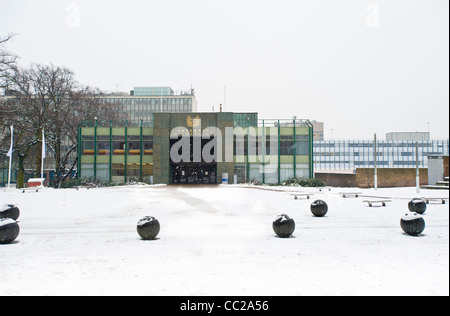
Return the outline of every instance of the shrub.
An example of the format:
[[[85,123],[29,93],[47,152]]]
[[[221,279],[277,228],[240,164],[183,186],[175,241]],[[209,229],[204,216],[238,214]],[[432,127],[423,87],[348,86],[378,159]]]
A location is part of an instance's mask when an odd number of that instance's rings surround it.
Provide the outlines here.
[[[101,180],[95,179],[79,179],[75,178],[61,183],[60,188],[66,189],[68,188],[72,188],[84,186],[95,187],[106,187],[113,186],[113,182],[106,182]]]
[[[294,177],[287,180],[282,183],[283,186],[292,186],[311,187],[325,187],[326,185],[323,181],[316,179],[308,179],[300,177]]]

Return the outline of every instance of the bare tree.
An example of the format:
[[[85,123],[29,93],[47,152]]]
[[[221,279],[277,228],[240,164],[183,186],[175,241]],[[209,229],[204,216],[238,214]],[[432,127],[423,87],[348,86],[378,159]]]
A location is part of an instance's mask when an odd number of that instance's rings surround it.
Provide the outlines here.
[[[24,174],[26,161],[31,163],[35,168],[35,176],[39,175],[41,170],[42,130],[45,130],[46,143],[48,148],[52,151],[55,164],[55,172],[54,183],[56,188],[70,175],[77,164],[78,128],[84,119],[92,121],[96,118],[106,121],[119,119],[118,112],[103,100],[100,91],[87,87],[80,87],[74,76],[73,72],[69,69],[52,65],[43,65],[35,64],[27,68],[18,68],[15,63],[16,57],[8,53],[0,47],[0,74],[1,84],[0,88],[8,92],[8,97],[0,98],[0,153],[10,146],[6,144],[10,136],[6,129],[13,124],[15,128],[15,137],[14,152],[18,157],[19,171],[18,186],[23,187]],[[0,44],[6,42],[10,37],[0,41]]]
[[[0,38],[0,89],[6,89],[10,78],[16,67],[17,56],[8,52],[4,46],[4,44],[14,37],[14,35],[9,35],[5,38]]]
[[[10,125],[14,125],[14,153],[17,153],[18,161],[18,187],[20,188],[24,186],[25,161],[32,152],[38,154],[38,150],[33,148],[42,143],[42,129],[45,125],[45,114],[49,107],[49,103],[46,97],[47,91],[41,76],[36,74],[32,68],[28,69],[16,69],[13,76],[8,78],[8,92],[9,98],[5,98],[5,102],[3,102],[1,110],[3,118],[1,122],[5,128]],[[38,167],[40,168],[40,162]]]
[[[104,102],[103,95],[98,89],[94,89],[90,87],[84,87],[72,93],[70,100],[70,110],[66,117],[63,125],[62,126],[64,134],[66,138],[64,149],[61,153],[61,181],[65,181],[67,178],[73,171],[77,164],[78,157],[76,155],[78,147],[78,134],[79,128],[83,121],[94,121],[95,119],[105,121],[117,120],[121,119],[119,111],[115,111],[111,104]],[[75,157],[74,160],[70,158]]]

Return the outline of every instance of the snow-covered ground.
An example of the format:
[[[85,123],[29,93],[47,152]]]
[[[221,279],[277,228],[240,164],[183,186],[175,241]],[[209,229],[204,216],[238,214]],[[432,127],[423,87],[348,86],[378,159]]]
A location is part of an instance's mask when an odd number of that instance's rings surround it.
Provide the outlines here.
[[[423,190],[417,195],[414,188],[367,190],[355,189],[367,196],[389,197],[393,201],[387,207],[371,208],[362,202],[368,198],[342,198],[338,192],[356,190],[335,188],[330,191],[320,192],[314,188],[251,188],[243,186],[191,187],[145,186],[131,186],[84,190],[60,190],[46,189],[38,193],[0,192],[0,204],[16,204],[21,210],[20,223],[21,233],[14,244],[0,246],[0,295],[254,295],[259,296],[276,295],[449,295],[449,205],[432,204],[424,216],[427,227],[422,237],[409,237],[400,228],[401,217],[408,212],[408,202],[415,197],[449,197],[448,191],[435,191]],[[146,216],[155,216],[161,224],[161,232],[157,241],[141,241],[136,231],[137,221]],[[281,214],[287,214],[297,222],[293,239],[276,238],[271,223]],[[309,209],[312,202],[319,198],[329,204],[329,214],[324,218],[314,218]],[[310,200],[292,198],[289,191],[314,192]]]

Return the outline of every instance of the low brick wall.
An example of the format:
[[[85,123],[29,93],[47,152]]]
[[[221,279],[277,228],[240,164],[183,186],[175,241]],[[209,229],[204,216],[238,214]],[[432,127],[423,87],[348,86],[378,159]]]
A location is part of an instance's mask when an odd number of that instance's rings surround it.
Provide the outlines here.
[[[358,168],[354,174],[349,173],[327,172],[316,172],[316,179],[323,181],[329,186],[336,187],[347,187],[370,188],[374,187],[374,168]],[[377,170],[378,178],[378,188],[401,187],[416,187],[416,169],[410,168],[380,168]],[[428,185],[428,169],[424,168],[420,168],[420,185]]]
[[[316,172],[315,177],[315,178],[324,182],[327,186],[336,187],[356,187],[356,174],[350,173],[341,173],[329,172],[331,173],[323,172]]]
[[[410,168],[381,168],[377,170],[378,178],[378,188],[401,187],[416,187],[416,169]],[[357,186],[360,188],[370,188],[374,187],[374,169],[368,168],[357,169],[356,176]],[[428,169],[423,168],[419,170],[420,176],[420,185],[428,185]]]

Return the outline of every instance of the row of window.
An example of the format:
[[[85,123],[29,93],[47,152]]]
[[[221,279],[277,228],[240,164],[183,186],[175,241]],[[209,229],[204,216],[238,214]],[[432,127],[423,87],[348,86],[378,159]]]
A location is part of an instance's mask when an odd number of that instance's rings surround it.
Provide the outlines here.
[[[134,178],[139,179],[142,177],[144,181],[148,182],[150,177],[154,174],[154,164],[126,164],[97,164],[97,167],[93,164],[83,164],[81,173],[83,178],[94,178],[94,176],[104,181],[114,180],[116,179],[120,182],[126,177],[130,179]],[[238,178],[238,183],[242,183],[255,180],[262,183],[279,183],[279,179],[282,182],[294,177],[294,167],[290,164],[281,164],[279,172],[278,171],[278,167],[275,166],[269,169],[260,164],[251,165],[249,170],[247,170],[247,165],[243,164],[243,165],[236,164],[234,171]],[[295,175],[302,177],[309,177],[309,170],[307,165],[297,165],[296,171]]]
[[[192,98],[158,98],[105,98],[101,100],[106,103],[116,104],[124,106],[132,105],[141,106],[160,106],[161,104],[166,105],[192,105]]]
[[[110,140],[110,136],[97,136],[97,148],[95,148],[95,136],[83,136],[82,143],[82,155],[98,155],[125,155],[126,150],[128,155],[141,155],[141,149],[143,155],[153,155],[153,136],[143,136],[142,143],[142,149],[141,144],[140,136],[128,136],[128,142],[125,142],[125,136],[112,136]]]
[[[357,157],[365,157],[369,155],[372,157],[375,154],[372,152],[368,153],[360,152],[354,152],[350,153],[346,152],[315,152],[315,156],[318,157],[352,157],[350,156]],[[398,152],[400,153],[389,152],[383,153],[385,152],[377,152],[377,156],[380,157],[390,157],[394,156],[407,157],[415,157],[415,152]],[[425,152],[420,156],[427,155],[432,155],[430,154]],[[435,153],[437,154],[441,154],[443,153]]]
[[[243,155],[247,156],[249,152],[248,147],[251,155],[278,155],[278,147],[280,151],[280,155],[286,155],[290,156],[297,155],[309,155],[310,150],[309,136],[297,135],[295,139],[295,145],[293,136],[280,136],[280,142],[278,145],[278,137],[273,137],[267,136],[264,149],[261,137],[250,136],[250,142],[249,144],[247,135],[244,136],[234,136],[234,151],[235,155]],[[125,155],[125,150],[128,150],[128,155],[140,155],[142,149],[144,155],[153,155],[153,136],[143,136],[141,149],[140,136],[128,136],[127,147],[124,136],[109,136],[97,136],[97,148],[95,148],[95,136],[83,136],[82,141],[82,155],[109,155],[112,148],[112,155]]]
[[[295,172],[292,164],[281,164],[279,172],[277,166],[273,166],[269,169],[261,164],[254,164],[250,165],[250,169],[248,170],[245,164],[240,165],[235,163],[234,170],[234,174],[236,174],[238,179],[238,183],[245,183],[251,181],[256,181],[261,183],[272,184],[276,184],[281,183],[285,181],[294,177],[294,176],[308,178],[309,176],[309,165],[303,165],[297,164]]]
[[[96,169],[94,164],[82,164],[81,176],[88,179],[92,178],[96,175],[97,179],[105,181],[109,181],[111,175],[111,179],[118,178],[119,182],[124,179],[125,175],[126,175],[128,179],[133,179],[131,178],[140,179],[142,175],[144,181],[148,182],[148,178],[153,175],[153,164],[142,164],[142,168],[140,164],[127,164],[125,169],[125,164],[111,164],[111,169],[109,164],[97,164]]]

